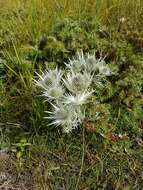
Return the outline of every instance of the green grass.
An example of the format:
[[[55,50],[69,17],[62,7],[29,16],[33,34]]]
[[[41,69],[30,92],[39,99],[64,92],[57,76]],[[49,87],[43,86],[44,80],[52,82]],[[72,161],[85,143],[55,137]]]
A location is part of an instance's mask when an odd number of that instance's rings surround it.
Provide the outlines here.
[[[62,189],[97,190],[141,190],[143,186],[143,175],[142,171],[143,165],[143,121],[142,117],[143,113],[143,79],[142,75],[143,69],[143,34],[142,30],[143,22],[143,1],[139,0],[76,0],[56,0],[52,1],[48,0],[32,0],[28,1],[10,0],[4,1],[0,0],[0,109],[0,175],[5,174],[6,176],[3,180],[0,178],[0,189],[15,188],[34,190],[58,190]],[[85,52],[94,52],[96,49],[96,57],[102,51],[103,55],[107,55],[106,62],[117,75],[109,77],[105,82],[105,87],[103,90],[97,89],[96,96],[101,103],[96,107],[96,98],[93,96],[93,103],[88,109],[86,115],[90,119],[71,134],[67,135],[62,133],[60,129],[47,126],[47,121],[43,118],[45,115],[44,111],[50,109],[50,105],[43,102],[43,98],[39,96],[40,92],[33,84],[33,79],[36,78],[36,72],[40,73],[47,68],[51,68],[55,66],[64,67],[63,63],[77,53],[81,48]],[[96,112],[100,112],[100,119],[96,121],[94,118]],[[45,37],[47,40],[42,44]]]

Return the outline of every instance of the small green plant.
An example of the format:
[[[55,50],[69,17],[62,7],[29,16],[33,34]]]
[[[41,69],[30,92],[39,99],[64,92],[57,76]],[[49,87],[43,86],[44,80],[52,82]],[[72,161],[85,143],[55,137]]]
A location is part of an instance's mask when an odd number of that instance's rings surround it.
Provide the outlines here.
[[[30,142],[29,144],[26,138],[21,138],[19,142],[12,145],[15,147],[13,148],[13,152],[16,152],[16,155],[17,159],[21,159],[24,155],[27,147],[31,145]]]

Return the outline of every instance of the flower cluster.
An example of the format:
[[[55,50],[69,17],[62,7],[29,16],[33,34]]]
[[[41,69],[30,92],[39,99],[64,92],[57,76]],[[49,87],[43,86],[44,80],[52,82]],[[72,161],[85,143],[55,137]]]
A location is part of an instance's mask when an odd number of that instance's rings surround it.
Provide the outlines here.
[[[69,60],[69,63],[65,63],[66,67],[65,71],[57,68],[44,73],[42,75],[38,75],[40,80],[35,80],[35,84],[40,87],[43,91],[43,95],[47,101],[51,103],[52,107],[52,111],[45,111],[48,115],[46,118],[53,121],[49,124],[57,126],[62,126],[64,131],[64,132],[68,133],[74,129],[80,124],[82,123],[85,117],[85,113],[86,105],[90,100],[90,99],[93,94],[95,89],[92,89],[92,83],[95,82],[95,76],[99,75],[100,76],[108,76],[112,74],[109,68],[106,64],[103,57],[96,59],[95,55],[89,55],[84,56],[83,52],[77,54],[75,58]]]

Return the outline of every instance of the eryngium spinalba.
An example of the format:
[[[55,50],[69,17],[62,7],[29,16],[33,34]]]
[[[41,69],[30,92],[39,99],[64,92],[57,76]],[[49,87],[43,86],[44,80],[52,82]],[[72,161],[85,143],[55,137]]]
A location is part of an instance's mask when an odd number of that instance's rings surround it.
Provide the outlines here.
[[[90,54],[84,55],[82,51],[74,58],[69,60],[69,63],[65,63],[66,67],[64,70],[60,70],[56,69],[47,71],[40,76],[38,73],[39,80],[34,82],[36,85],[42,88],[43,94],[46,101],[50,102],[51,106],[52,106],[51,111],[45,111],[49,115],[45,117],[50,121],[50,125],[62,126],[64,132],[69,133],[74,129],[78,127],[78,125],[82,123],[85,118],[85,113],[87,106],[88,102],[92,101],[93,92],[97,90],[92,88],[96,88],[95,83],[102,85],[101,78],[112,74],[108,66],[105,62],[104,58],[101,57],[96,59],[95,54]]]

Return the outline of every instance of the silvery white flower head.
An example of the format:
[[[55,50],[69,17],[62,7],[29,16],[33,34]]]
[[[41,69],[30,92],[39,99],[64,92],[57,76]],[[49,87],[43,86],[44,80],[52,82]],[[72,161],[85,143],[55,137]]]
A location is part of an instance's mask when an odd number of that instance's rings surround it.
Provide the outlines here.
[[[94,72],[98,71],[100,59],[96,59],[95,54],[94,52],[94,54],[90,54],[88,53],[86,60],[86,70],[89,72]]]
[[[68,64],[65,63],[65,64],[67,67],[68,68],[72,71],[78,73],[76,72],[81,72],[85,71],[89,73],[97,72],[106,76],[108,76],[110,72],[110,70],[106,64],[104,60],[106,58],[101,56],[103,55],[100,55],[100,58],[97,59],[95,55],[95,53],[91,54],[87,53],[89,54],[84,55],[82,50],[80,53],[78,53],[76,57],[72,59],[70,59]]]
[[[100,57],[100,59],[96,59],[95,54],[96,53],[92,54],[89,54],[89,53],[85,55],[84,56],[83,51],[80,52],[78,52],[76,57],[75,55],[75,58],[71,59],[70,60],[68,64],[66,64],[67,68],[68,68],[74,71],[75,72],[81,72],[81,71],[83,72],[84,70],[91,73],[92,72],[93,72],[97,71],[99,66],[98,64],[101,59]]]
[[[62,86],[60,85],[52,87],[51,87],[43,92],[43,96],[47,98],[48,101],[56,100],[60,100],[62,97],[64,93],[64,90]]]
[[[107,66],[106,64],[103,60],[101,63],[100,61],[99,68],[99,74],[106,76],[110,76],[111,75],[111,71],[109,67],[108,68],[108,64]]]
[[[89,53],[86,59],[86,68],[88,72],[95,72],[100,74],[101,75],[105,76],[109,76],[111,75],[111,71],[109,67],[108,66],[107,64],[106,66],[105,59],[106,55],[105,58],[104,56],[103,58],[101,53],[100,58],[97,59],[95,56],[95,54],[91,55]]]
[[[69,59],[69,63],[67,64],[66,62],[65,64],[67,67],[68,68],[74,71],[75,72],[80,72],[84,70],[85,70],[86,66],[86,61],[82,50],[81,52],[76,54],[78,55],[72,59]]]
[[[72,95],[74,94],[69,94],[65,96],[65,101],[64,102],[65,104],[69,104],[75,106],[73,105],[78,106],[80,106],[87,103],[87,99],[92,95],[93,91],[85,91],[80,94]]]
[[[64,131],[66,132],[70,132],[70,131],[78,126],[79,122],[79,120],[75,111],[72,107],[63,105],[57,106],[59,105],[53,105],[54,110],[52,111],[54,112],[51,112],[45,111],[51,115],[48,117],[44,117],[50,119],[54,120],[49,124],[51,125],[55,125],[56,127],[61,126],[62,126]]]
[[[38,75],[40,79],[37,81],[35,81],[36,85],[44,89],[45,90],[46,90],[54,86],[58,86],[60,83],[62,76],[62,71],[57,69],[57,68],[53,70],[49,70],[48,72],[42,74],[42,75],[41,77],[38,73],[37,75]]]
[[[90,73],[84,72],[85,73],[78,72],[80,73],[76,73],[72,71],[70,73],[69,72],[67,76],[64,80],[63,78],[64,83],[68,90],[74,94],[79,94],[87,90],[89,87],[92,81],[92,77],[93,77]]]

